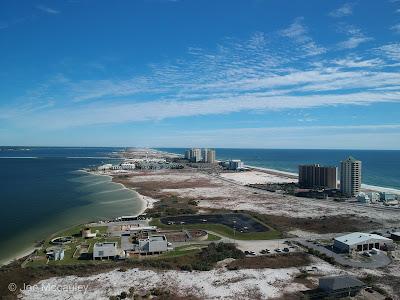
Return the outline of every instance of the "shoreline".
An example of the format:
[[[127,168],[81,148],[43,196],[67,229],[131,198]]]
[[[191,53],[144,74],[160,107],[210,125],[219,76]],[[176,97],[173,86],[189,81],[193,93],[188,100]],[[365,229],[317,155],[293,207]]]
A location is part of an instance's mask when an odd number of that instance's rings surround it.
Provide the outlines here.
[[[103,174],[95,172],[92,172],[86,169],[80,169],[75,172],[80,172],[95,176],[105,177],[109,178],[112,183],[119,185],[124,189],[131,191],[135,194],[136,198],[141,202],[141,208],[138,212],[132,215],[138,216],[144,214],[146,210],[153,207],[154,203],[158,201],[158,200],[142,195],[135,190],[127,187],[121,183],[113,181],[113,176],[108,174]],[[31,243],[30,245],[14,254],[7,257],[0,261],[0,268],[11,264],[16,261],[24,259],[25,260],[38,249],[35,245],[35,243]],[[75,224],[68,227],[64,228],[52,233],[49,235],[44,237],[43,240],[45,240],[55,235],[60,232],[62,232],[72,227],[80,225],[81,224]]]

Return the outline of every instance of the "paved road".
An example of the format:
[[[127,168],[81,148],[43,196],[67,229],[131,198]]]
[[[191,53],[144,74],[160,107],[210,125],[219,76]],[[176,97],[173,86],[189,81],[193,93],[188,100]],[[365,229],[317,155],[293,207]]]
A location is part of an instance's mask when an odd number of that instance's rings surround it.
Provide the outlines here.
[[[329,257],[333,257],[336,262],[344,266],[348,266],[356,268],[360,268],[373,269],[380,268],[388,265],[391,263],[391,259],[381,251],[380,253],[373,255],[369,258],[366,258],[365,261],[358,261],[351,259],[347,258],[346,254],[342,254],[336,253],[328,249],[324,246],[320,246],[302,239],[297,239],[297,242],[305,247],[313,249],[325,254]]]

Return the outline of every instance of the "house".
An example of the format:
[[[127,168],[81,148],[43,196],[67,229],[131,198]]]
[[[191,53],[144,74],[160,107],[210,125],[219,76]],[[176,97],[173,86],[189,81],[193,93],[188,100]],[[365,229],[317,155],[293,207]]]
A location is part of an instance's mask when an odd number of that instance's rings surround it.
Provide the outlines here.
[[[103,242],[101,243],[95,243],[93,247],[93,259],[94,259],[100,258],[98,259],[108,258],[106,259],[115,258],[118,254],[118,246],[117,242]]]
[[[319,279],[319,290],[323,291],[326,295],[333,296],[336,298],[351,296],[355,296],[361,289],[365,287],[365,285],[363,282],[352,276],[346,275],[340,276],[332,276],[324,277]]]
[[[342,252],[346,252],[348,253],[354,251],[365,251],[372,250],[372,248],[381,249],[385,249],[393,245],[393,241],[390,239],[376,234],[372,234],[357,232],[338,237],[335,238],[333,247],[338,250]]]
[[[319,279],[319,285],[317,289],[307,290],[302,292],[305,299],[337,299],[356,296],[366,285],[363,282],[352,276],[346,275],[341,275],[339,276],[333,276],[323,277]]]
[[[400,231],[398,232],[392,232],[391,235],[391,239],[392,239],[396,241],[400,241]]]
[[[141,253],[152,254],[160,254],[167,251],[168,249],[168,242],[165,235],[153,235],[143,239],[139,239],[138,242],[138,246],[139,250]]]

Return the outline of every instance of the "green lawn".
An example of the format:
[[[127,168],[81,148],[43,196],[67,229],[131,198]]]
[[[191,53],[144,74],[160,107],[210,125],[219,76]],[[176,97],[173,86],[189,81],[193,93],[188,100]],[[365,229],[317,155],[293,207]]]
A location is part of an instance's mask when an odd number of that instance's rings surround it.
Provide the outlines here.
[[[211,233],[208,233],[208,236],[207,240],[210,241],[217,241],[221,239],[222,238],[218,236]]]
[[[160,219],[156,218],[151,221],[150,225],[156,226],[160,228],[167,229],[201,229],[206,230],[213,231],[226,237],[234,239],[243,240],[261,240],[276,239],[281,237],[281,233],[269,227],[271,230],[264,232],[253,232],[247,233],[235,232],[227,226],[220,224],[198,224],[168,225],[161,223]]]

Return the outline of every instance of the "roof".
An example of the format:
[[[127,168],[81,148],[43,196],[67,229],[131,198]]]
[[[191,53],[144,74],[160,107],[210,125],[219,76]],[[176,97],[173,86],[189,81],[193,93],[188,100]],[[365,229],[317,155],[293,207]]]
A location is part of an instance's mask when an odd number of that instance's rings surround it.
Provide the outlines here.
[[[94,247],[99,248],[112,248],[110,247],[114,248],[118,245],[117,244],[116,242],[104,242],[102,243],[96,243],[95,242]]]
[[[348,158],[343,161],[355,162],[359,162],[360,161],[351,156],[348,157]]]
[[[354,233],[349,234],[335,238],[335,240],[348,245],[352,245],[367,241],[371,239],[386,241],[388,242],[392,241],[391,239],[375,234],[371,234],[358,232],[354,232]]]
[[[340,275],[342,276],[338,276],[324,277],[319,279],[319,287],[325,290],[338,290],[350,288],[355,287],[362,287],[365,285],[363,282],[352,276],[346,275]]]

